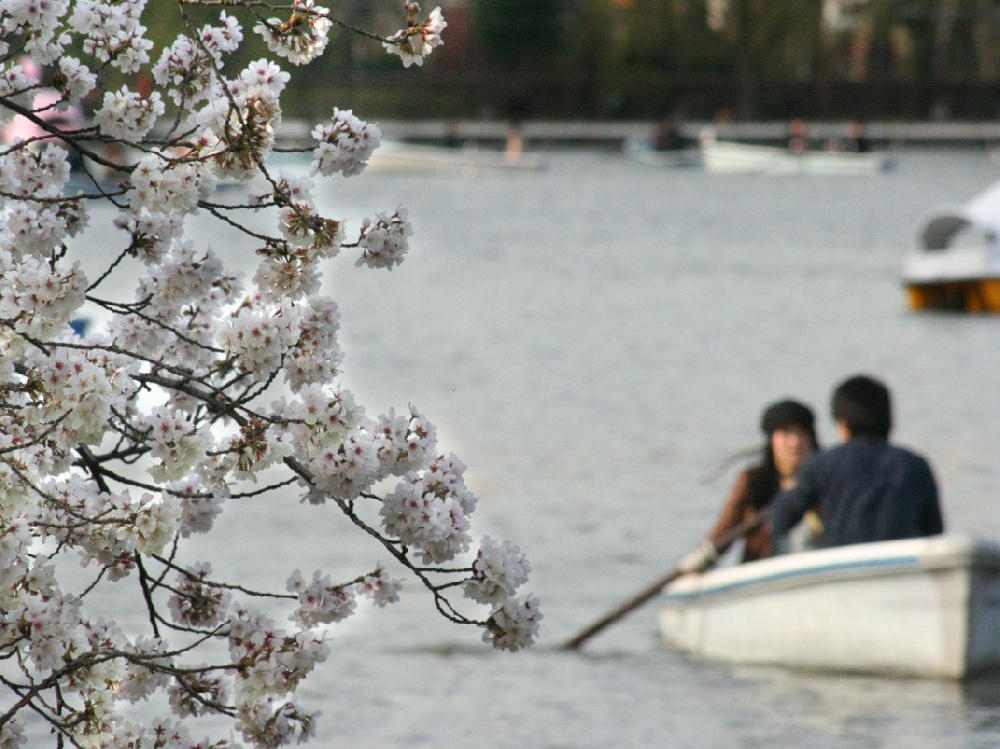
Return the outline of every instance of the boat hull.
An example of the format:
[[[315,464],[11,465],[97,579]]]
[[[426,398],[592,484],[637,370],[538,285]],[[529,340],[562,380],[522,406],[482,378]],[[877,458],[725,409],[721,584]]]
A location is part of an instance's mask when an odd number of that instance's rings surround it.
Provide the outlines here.
[[[946,537],[859,545],[790,555],[683,578],[666,589],[661,599],[660,626],[664,640],[672,646],[713,660],[837,671],[957,679],[1000,668],[1000,546],[983,541]]]
[[[911,310],[938,310],[975,313],[1000,313],[1000,254],[985,242],[978,246],[961,246],[913,251],[904,258],[902,278]]]
[[[509,154],[503,152],[461,148],[453,149],[417,144],[384,141],[368,160],[370,171],[400,173],[477,174],[485,172],[531,172],[545,169],[545,163],[538,155],[521,153]]]
[[[629,139],[624,142],[623,151],[628,158],[646,166],[661,168],[683,168],[700,167],[702,163],[702,156],[699,148],[685,148],[677,150],[667,150],[659,151],[652,148],[644,141]]]
[[[876,154],[816,151],[797,154],[781,148],[716,140],[710,137],[703,137],[701,141],[702,157],[705,171],[715,174],[813,175],[822,176],[844,176],[874,174],[884,170],[888,166],[885,158]]]
[[[910,308],[915,311],[931,310],[950,311],[973,313],[1000,313],[1000,278],[981,278],[977,279],[949,279],[927,282],[910,282],[905,284]]]
[[[940,310],[975,313],[1000,313],[1000,247],[997,238],[1000,233],[1000,183],[995,183],[965,204],[958,206],[939,206],[924,219],[917,236],[917,246],[904,257],[902,265],[902,279],[911,310]]]

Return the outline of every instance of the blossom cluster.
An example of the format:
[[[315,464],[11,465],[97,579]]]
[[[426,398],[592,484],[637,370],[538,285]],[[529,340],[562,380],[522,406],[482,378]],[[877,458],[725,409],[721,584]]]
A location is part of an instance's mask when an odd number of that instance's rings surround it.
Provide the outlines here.
[[[339,172],[346,176],[352,176],[362,173],[367,166],[368,160],[381,143],[381,131],[377,125],[367,123],[355,116],[351,110],[342,111],[335,107],[330,122],[317,125],[312,132],[312,137],[319,142],[314,152],[313,172],[327,176]]]
[[[77,0],[69,25],[83,40],[83,51],[94,58],[98,63],[109,63],[124,73],[137,73],[149,60],[148,52],[154,44],[144,36],[146,29],[140,22],[141,15],[146,5],[146,0],[133,0],[129,2],[117,2],[113,0]]]
[[[230,740],[194,739],[183,721],[203,714],[229,718],[245,743],[273,748],[313,737],[319,714],[300,705],[295,693],[332,652],[328,631],[363,605],[382,607],[399,601],[404,579],[415,578],[448,620],[480,627],[494,647],[515,651],[534,642],[541,617],[535,597],[520,594],[531,567],[516,545],[485,538],[477,548],[471,521],[478,500],[466,486],[462,461],[439,450],[436,427],[416,405],[369,414],[338,381],[343,363],[340,310],[323,291],[323,272],[345,247],[360,251],[356,265],[392,269],[404,260],[413,231],[404,207],[363,219],[356,228],[328,213],[311,178],[360,175],[380,142],[380,130],[340,108],[312,130],[316,143],[297,171],[266,168],[282,120],[281,97],[290,75],[269,58],[233,67],[248,19],[276,56],[300,66],[324,53],[335,18],[311,0],[291,0],[286,20],[257,17],[261,4],[232,0],[214,22],[196,28],[179,6],[178,35],[154,60],[142,19],[147,0],[0,0],[0,123],[9,122],[15,110],[80,107],[83,125],[0,144],[0,663],[8,664],[0,674],[0,749],[24,744],[27,718],[45,721],[60,745],[146,749],[232,747]],[[283,591],[260,590],[257,581],[217,579],[211,560],[190,560],[193,536],[212,533],[222,513],[263,494],[275,502],[303,500],[344,516],[390,560],[360,575],[291,572]],[[440,42],[445,23],[438,9],[426,17],[409,1],[406,30],[384,40],[406,65],[419,64]],[[143,631],[124,632],[104,593],[122,579],[133,592]],[[130,721],[125,705],[152,699],[171,714],[143,724]],[[218,247],[187,229],[193,216],[219,224]],[[251,180],[265,187],[229,200],[218,182]],[[464,590],[467,608],[488,607],[488,614],[465,614],[443,600]],[[228,266],[235,253],[257,262],[246,276]]]
[[[332,584],[329,576],[318,570],[313,573],[311,582],[307,583],[299,570],[295,570],[287,582],[287,589],[298,596],[299,606],[292,615],[293,620],[306,627],[342,621],[352,615],[356,608],[354,590],[349,586]]]
[[[253,176],[270,154],[274,144],[275,134],[281,123],[280,96],[290,76],[273,63],[264,58],[250,64],[237,78],[223,81],[221,87],[212,86],[212,95],[201,110],[193,110],[190,118],[199,130],[195,152],[211,157],[210,164],[218,176],[239,179],[247,179]]]
[[[221,13],[219,27],[205,25],[195,39],[183,34],[164,50],[152,71],[153,80],[166,90],[177,106],[192,106],[210,97],[216,80],[215,71],[225,54],[236,51],[243,38],[242,29],[236,17]]]
[[[518,587],[527,581],[531,568],[530,564],[517,546],[508,541],[496,542],[487,535],[483,540],[473,567],[473,577],[462,585],[466,596],[485,604],[502,603],[512,596]]]
[[[174,593],[169,600],[169,611],[176,621],[185,625],[198,628],[213,627],[222,621],[232,598],[225,589],[216,587],[206,582],[211,573],[211,564],[201,563],[188,570],[178,574],[179,579]]]
[[[332,25],[326,8],[315,5],[313,0],[294,0],[291,15],[288,20],[284,22],[277,18],[272,18],[255,26],[254,30],[263,37],[271,51],[297,65],[307,64],[323,53],[327,44],[329,31]]]
[[[70,56],[63,56],[58,61],[59,74],[54,77],[53,83],[64,96],[67,102],[78,104],[96,87],[97,79],[96,75],[87,68],[78,58]]]
[[[390,270],[401,262],[409,248],[409,238],[412,234],[412,227],[407,218],[407,210],[399,206],[393,214],[377,213],[374,219],[365,218],[362,223],[359,243],[363,249],[363,253],[356,263],[375,268],[385,268]]]
[[[9,251],[0,250],[0,266],[11,269],[0,289],[0,317],[16,321],[17,330],[24,335],[48,336],[67,325],[74,314],[84,301],[86,282],[78,267],[74,267],[63,273],[56,270],[39,258],[29,257],[15,264]],[[18,232],[18,211],[12,211],[9,228],[12,235],[31,236],[27,226]]]
[[[400,598],[399,594],[402,587],[402,582],[391,578],[380,564],[373,572],[365,576],[356,583],[357,591],[371,599],[378,607],[383,608],[387,605],[398,602]]]
[[[529,596],[522,600],[515,598],[508,599],[493,611],[483,635],[483,640],[502,650],[517,651],[532,643],[537,636],[542,616],[537,598],[533,596]]]
[[[382,43],[387,53],[399,55],[405,67],[413,65],[421,66],[425,58],[438,46],[443,44],[442,33],[447,24],[444,20],[440,8],[436,8],[420,22],[420,5],[411,0],[404,4],[407,14],[407,27],[398,31]]]
[[[69,0],[51,0],[46,3],[27,0],[18,0],[4,4],[4,12],[0,17],[0,30],[4,37],[10,36],[24,40],[24,51],[35,60],[42,64],[50,63],[58,58],[66,42],[65,36],[60,33],[60,21],[67,13],[69,6]],[[9,48],[6,42],[0,49],[6,55]]]
[[[294,347],[299,335],[299,313],[293,305],[284,305],[273,311],[265,305],[249,303],[240,307],[221,330],[218,339],[221,346],[235,358],[238,369],[258,381],[265,380],[277,372],[281,365],[284,353]]]
[[[130,142],[139,141],[149,133],[156,123],[158,117],[164,113],[165,108],[159,93],[154,91],[147,97],[137,92],[130,91],[126,86],[122,86],[117,92],[105,92],[102,107],[94,114],[94,120],[102,134],[112,138]]]
[[[455,455],[433,459],[426,471],[409,473],[404,481],[385,497],[380,512],[385,532],[422,552],[424,562],[433,563],[448,561],[468,550],[471,541],[469,517],[476,507],[477,499],[466,487],[464,481],[465,466]]]
[[[231,615],[227,635],[228,646],[233,662],[243,666],[236,680],[236,697],[239,702],[248,703],[264,696],[281,697],[293,691],[315,666],[327,660],[330,650],[324,637],[308,630],[290,633],[280,628],[266,615],[245,609],[238,609]]]
[[[151,153],[137,163],[131,177],[130,201],[136,211],[144,209],[158,213],[186,213],[196,211],[199,202],[211,195],[216,181],[214,177],[200,162],[194,161],[175,160],[163,154]]]

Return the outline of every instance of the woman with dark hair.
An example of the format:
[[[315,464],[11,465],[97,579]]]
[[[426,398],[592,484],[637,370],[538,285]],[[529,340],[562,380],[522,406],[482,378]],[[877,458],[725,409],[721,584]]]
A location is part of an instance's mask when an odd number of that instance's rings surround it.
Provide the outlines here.
[[[783,400],[768,406],[761,416],[761,428],[766,437],[760,462],[740,473],[713,529],[699,547],[680,562],[679,569],[688,572],[700,572],[711,566],[719,556],[729,548],[731,531],[769,506],[779,491],[793,487],[797,471],[806,458],[818,448],[814,412],[807,406],[795,400]],[[747,562],[772,556],[773,540],[770,523],[764,522],[746,533],[742,561]]]

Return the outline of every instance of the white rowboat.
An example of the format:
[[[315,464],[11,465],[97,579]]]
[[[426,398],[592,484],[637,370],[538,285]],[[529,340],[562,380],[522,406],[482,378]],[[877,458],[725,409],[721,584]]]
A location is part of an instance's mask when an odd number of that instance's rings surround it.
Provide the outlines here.
[[[660,630],[667,644],[712,660],[860,673],[958,679],[1000,668],[1000,544],[970,538],[948,536],[864,544],[792,554],[683,577],[666,588],[660,598]]]
[[[483,172],[514,172],[537,171],[546,168],[546,163],[538,154],[524,153],[510,153],[470,148],[448,148],[429,145],[405,143],[396,141],[383,141],[369,159],[369,169],[373,171],[399,173],[477,174]]]
[[[880,154],[836,151],[810,151],[796,153],[777,147],[717,140],[711,131],[701,133],[700,144],[704,167],[707,172],[714,174],[812,175],[821,176],[843,176],[876,174],[888,168],[890,162]]]

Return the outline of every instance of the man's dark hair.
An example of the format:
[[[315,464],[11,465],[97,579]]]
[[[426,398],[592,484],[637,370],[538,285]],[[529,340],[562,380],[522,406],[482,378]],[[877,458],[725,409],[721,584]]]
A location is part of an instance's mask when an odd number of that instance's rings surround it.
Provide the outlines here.
[[[887,438],[892,426],[890,391],[882,382],[866,375],[856,375],[845,380],[834,390],[831,400],[832,415],[835,420],[845,422],[852,436],[864,435]]]

